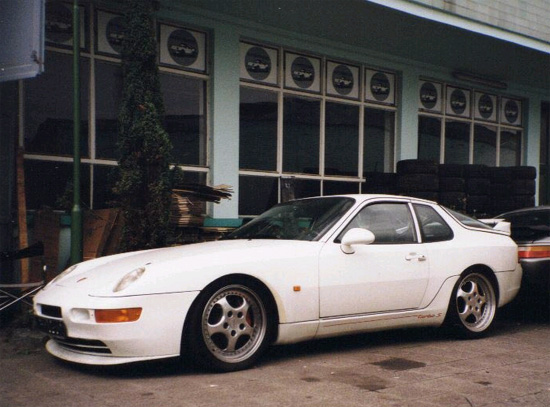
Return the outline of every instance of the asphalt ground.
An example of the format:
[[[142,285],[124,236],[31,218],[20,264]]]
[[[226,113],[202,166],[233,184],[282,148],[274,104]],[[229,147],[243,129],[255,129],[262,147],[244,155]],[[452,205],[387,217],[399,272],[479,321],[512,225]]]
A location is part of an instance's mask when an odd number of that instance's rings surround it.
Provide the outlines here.
[[[445,329],[419,329],[399,330],[316,341],[294,345],[273,347],[255,368],[235,373],[215,374],[188,367],[179,360],[135,364],[118,367],[103,368],[74,365],[57,360],[44,351],[42,334],[33,329],[13,325],[0,328],[0,407],[36,406],[45,407],[114,406],[118,407],[193,406],[327,406],[426,407],[430,406],[459,407],[485,406],[498,407],[550,407],[550,324],[547,317],[539,317],[537,312],[507,308],[499,316],[489,337],[477,340],[456,340]]]

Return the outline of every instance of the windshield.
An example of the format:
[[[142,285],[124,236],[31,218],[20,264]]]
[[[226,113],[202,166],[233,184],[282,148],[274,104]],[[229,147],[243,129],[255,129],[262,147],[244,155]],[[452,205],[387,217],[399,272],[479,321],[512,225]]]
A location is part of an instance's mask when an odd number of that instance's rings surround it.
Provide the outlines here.
[[[328,198],[316,198],[293,201],[277,205],[227,236],[226,239],[276,239],[312,241],[318,239],[331,227],[354,205],[354,199],[345,197],[330,197]]]
[[[448,208],[443,208],[446,210],[458,220],[459,222],[468,227],[472,227],[482,229],[492,230],[492,227],[480,221],[468,216],[450,209]]]

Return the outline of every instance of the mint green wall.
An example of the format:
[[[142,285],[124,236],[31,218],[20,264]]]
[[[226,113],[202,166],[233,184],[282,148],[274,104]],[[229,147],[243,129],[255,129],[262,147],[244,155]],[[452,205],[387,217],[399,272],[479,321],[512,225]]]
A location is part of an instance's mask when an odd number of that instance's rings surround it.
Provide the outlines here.
[[[401,95],[399,102],[400,110],[399,108],[397,131],[396,162],[401,159],[416,158],[417,154],[418,138],[418,78],[419,76],[415,69],[410,68],[402,71],[402,80],[400,89]]]
[[[499,93],[524,99],[525,128],[523,164],[539,167],[540,102],[550,100],[550,89],[533,87],[534,77],[544,71],[544,61],[539,53],[482,36],[441,25],[435,26],[439,31],[427,36],[426,31],[434,29],[434,23],[420,20],[404,21],[406,28],[414,22],[420,40],[406,36],[406,30],[401,30],[390,20],[387,25],[388,44],[378,37],[375,44],[366,37],[364,41],[359,41],[354,36],[369,36],[368,26],[354,27],[324,27],[323,22],[305,18],[302,26],[294,24],[286,25],[282,17],[279,26],[269,26],[254,19],[216,12],[213,1],[208,2],[210,9],[199,7],[203,3],[192,0],[173,0],[162,3],[163,7],[158,14],[160,20],[169,21],[208,31],[211,74],[209,84],[209,140],[210,184],[215,185],[222,183],[232,185],[235,192],[233,199],[211,206],[212,215],[217,218],[234,218],[238,216],[239,94],[239,76],[240,72],[239,41],[245,39],[271,44],[395,71],[398,77],[398,107],[396,138],[396,160],[416,158],[418,138],[418,79],[424,77],[460,84],[451,76],[454,70],[466,68],[476,71],[476,60],[481,61],[478,68],[493,72],[495,78],[526,78],[523,85],[507,79],[508,89]],[[335,35],[333,39],[309,34],[316,25]],[[406,50],[394,48],[399,54],[384,53],[393,43],[398,44],[402,40],[408,40]],[[483,90],[484,88],[463,82],[463,85]],[[349,38],[349,42],[342,41],[342,37]]]
[[[210,146],[211,177],[210,181],[212,185],[226,184],[233,186],[235,197],[238,197],[239,143],[239,75],[240,66],[239,34],[234,27],[223,25],[216,28],[213,37],[213,42],[211,85],[211,110],[210,115],[211,119]],[[238,199],[224,200],[222,204],[212,204],[212,217],[217,218],[236,218],[238,214]]]

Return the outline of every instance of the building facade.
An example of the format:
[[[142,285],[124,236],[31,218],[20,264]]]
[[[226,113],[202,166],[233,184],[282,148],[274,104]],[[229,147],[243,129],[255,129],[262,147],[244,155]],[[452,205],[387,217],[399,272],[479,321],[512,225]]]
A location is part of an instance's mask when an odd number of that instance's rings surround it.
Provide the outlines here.
[[[174,146],[173,163],[183,168],[187,182],[233,185],[233,199],[208,207],[208,215],[215,218],[252,217],[283,199],[286,183],[292,182],[294,197],[364,192],[365,180],[395,171],[398,160],[418,158],[434,160],[440,163],[481,164],[496,167],[527,165],[538,168],[538,203],[550,201],[548,186],[550,99],[550,3],[540,0],[503,0],[491,2],[459,0],[385,0],[160,0],[155,20],[159,66],[166,113],[165,126]],[[6,202],[2,207],[4,220],[13,218],[14,156],[5,152],[23,149],[27,207],[31,211],[46,206],[57,208],[72,181],[72,2],[50,1],[46,3],[45,37],[46,41],[45,72],[35,78],[0,84],[0,133]],[[117,117],[121,91],[120,42],[124,34],[120,2],[81,1],[81,138],[83,207],[100,208],[109,207],[117,164]],[[4,236],[10,226],[3,222]]]

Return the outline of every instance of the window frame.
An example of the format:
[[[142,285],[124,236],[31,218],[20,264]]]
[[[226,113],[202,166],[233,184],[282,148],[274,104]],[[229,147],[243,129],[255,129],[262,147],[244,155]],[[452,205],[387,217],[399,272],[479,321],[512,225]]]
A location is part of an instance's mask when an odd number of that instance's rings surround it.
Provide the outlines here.
[[[502,133],[506,131],[520,132],[519,141],[519,150],[517,153],[518,162],[515,164],[520,166],[523,161],[525,145],[525,125],[521,119],[519,125],[515,125],[504,123],[501,111],[503,101],[509,99],[508,95],[492,92],[488,92],[495,96],[496,103],[495,110],[496,119],[485,119],[478,117],[474,113],[476,98],[480,93],[486,93],[481,90],[476,88],[459,85],[429,78],[419,77],[419,83],[430,82],[436,83],[441,86],[439,87],[441,100],[443,107],[438,111],[430,111],[419,106],[418,111],[418,117],[419,121],[417,131],[419,134],[420,126],[420,120],[423,118],[434,118],[440,120],[439,149],[439,156],[436,161],[441,164],[448,163],[445,156],[446,142],[446,124],[451,121],[465,123],[469,125],[468,162],[462,164],[473,164],[475,161],[475,125],[491,126],[496,128],[495,151],[496,158],[494,166],[501,166],[501,143]],[[445,106],[447,99],[448,87],[464,89],[468,94],[469,114],[462,116],[449,114]],[[522,98],[516,97],[512,98],[522,102],[522,108],[525,108],[525,104]],[[420,135],[418,136],[417,152],[420,152]],[[525,115],[522,109],[521,114]]]
[[[95,192],[95,184],[102,181],[94,178],[96,166],[101,171],[107,167],[118,168],[118,158],[102,157],[97,156],[97,133],[96,129],[97,117],[95,104],[97,103],[96,68],[97,63],[105,63],[121,66],[121,59],[119,55],[104,53],[97,49],[97,33],[98,21],[97,17],[100,12],[116,15],[121,13],[115,9],[106,9],[98,5],[90,4],[81,5],[81,37],[82,45],[80,51],[81,65],[85,64],[89,70],[87,86],[89,94],[81,96],[87,98],[88,108],[82,111],[82,120],[86,120],[88,125],[88,154],[81,159],[83,176],[90,177],[90,189],[83,194],[89,197],[89,201],[82,203],[92,209],[99,206],[94,202]],[[157,57],[157,64],[159,71],[159,75],[167,74],[202,80],[204,97],[201,108],[205,113],[204,147],[204,165],[179,165],[176,160],[171,165],[176,165],[186,173],[191,173],[200,180],[208,181],[210,174],[210,133],[209,106],[211,81],[210,68],[206,58],[206,68],[202,71],[184,70],[162,64]],[[20,120],[19,124],[18,143],[19,147],[24,148],[26,127],[25,112],[26,105],[25,100],[26,81],[18,80],[18,101]],[[24,154],[25,162],[34,162],[47,161],[53,163],[72,163],[72,157],[62,155],[37,152],[27,153]],[[51,43],[46,44],[46,52],[64,55],[73,56],[72,47]],[[206,51],[209,52],[210,35],[206,30],[182,24],[176,24],[181,28],[199,32],[204,35]],[[159,30],[155,30],[155,39],[159,56],[160,39]],[[153,24],[157,28],[162,24],[169,24],[160,19],[154,19]]]
[[[350,220],[346,222],[345,226],[338,232],[337,236],[334,240],[334,243],[341,243],[341,241],[346,232],[351,229],[358,226],[353,225],[354,221],[360,216],[363,211],[378,205],[399,205],[405,207],[410,219],[410,225],[412,228],[412,241],[377,242],[376,239],[371,245],[398,245],[421,244],[422,242],[416,213],[411,206],[411,202],[405,201],[379,200],[373,202],[369,202],[364,205],[354,213]],[[372,229],[363,228],[371,231],[376,237],[376,233]]]
[[[338,96],[333,92],[327,91],[326,81],[327,77],[327,64],[334,64],[337,59],[330,56],[320,55],[313,55],[312,58],[319,59],[321,67],[321,88],[320,92],[303,91],[285,86],[285,57],[286,53],[296,53],[295,50],[281,46],[275,46],[242,39],[240,44],[254,45],[278,51],[277,66],[278,80],[274,83],[257,83],[248,79],[240,78],[240,88],[263,90],[267,92],[276,92],[278,96],[277,139],[277,161],[276,170],[272,171],[239,168],[239,180],[249,177],[270,177],[277,178],[279,183],[277,202],[283,202],[284,195],[284,184],[289,178],[304,182],[315,181],[319,183],[319,195],[324,195],[327,189],[334,190],[338,183],[342,183],[342,188],[335,189],[349,190],[356,186],[353,193],[361,193],[366,179],[363,168],[365,128],[365,108],[393,112],[392,144],[390,157],[391,163],[385,163],[383,171],[393,171],[396,165],[395,160],[397,152],[397,131],[398,109],[397,98],[390,104],[381,102],[377,103],[367,100],[367,92],[365,85],[367,71],[372,71],[368,64],[346,61],[340,62],[358,69],[358,97]],[[305,173],[284,171],[283,167],[284,117],[284,103],[285,97],[295,97],[316,100],[320,101],[320,107],[318,173]],[[358,118],[357,173],[353,175],[327,175],[325,169],[326,129],[325,125],[327,103],[334,103],[358,106]],[[397,96],[397,74],[392,70],[380,69],[394,76],[394,92]],[[243,218],[255,217],[257,214],[242,213],[239,209],[239,216]],[[295,198],[307,197],[311,195],[302,195]]]

